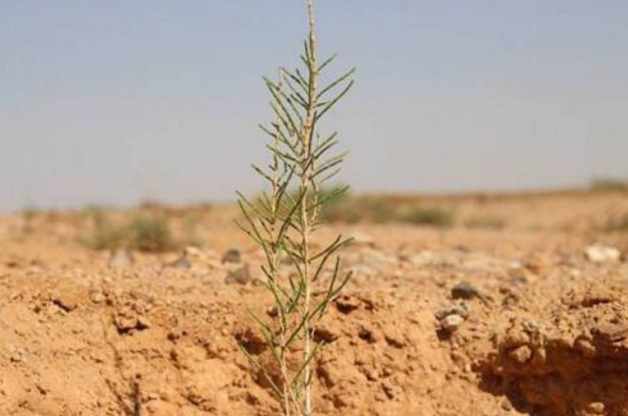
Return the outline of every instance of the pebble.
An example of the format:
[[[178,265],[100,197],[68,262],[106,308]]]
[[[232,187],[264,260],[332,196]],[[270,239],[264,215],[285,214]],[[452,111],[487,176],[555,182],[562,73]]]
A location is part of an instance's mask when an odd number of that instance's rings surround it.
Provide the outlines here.
[[[60,308],[66,312],[70,312],[76,309],[78,305],[76,299],[71,296],[60,293],[56,293],[51,297],[51,301]]]
[[[529,346],[525,345],[522,345],[513,350],[509,353],[509,357],[517,363],[522,364],[529,362],[532,357],[533,353]]]
[[[600,244],[596,244],[591,246],[587,247],[585,253],[588,260],[595,263],[599,263],[612,262],[619,261],[621,257],[621,251],[614,247],[606,246]]]
[[[423,251],[409,258],[410,263],[414,266],[417,267],[421,267],[430,265],[433,262],[434,258],[434,254],[430,251]]]
[[[232,248],[227,251],[224,255],[222,259],[222,264],[229,263],[241,263],[242,259],[241,257],[241,253],[238,249]]]
[[[101,303],[105,301],[106,300],[105,296],[102,291],[98,290],[95,290],[90,293],[90,300],[94,303]]]
[[[377,274],[376,270],[367,264],[363,263],[359,263],[353,265],[348,268],[348,271],[352,273],[354,276],[365,277],[373,277]]]
[[[350,238],[352,238],[353,242],[353,244],[361,246],[375,247],[375,239],[371,236],[367,234],[357,232],[350,234]]]
[[[186,270],[191,268],[192,264],[187,255],[188,254],[184,252],[181,256],[172,262],[165,265],[168,267],[172,267],[173,268]]]
[[[111,254],[109,261],[109,266],[115,269],[121,269],[131,267],[134,263],[134,259],[132,255],[128,251],[124,249],[117,249]]]
[[[452,314],[447,316],[440,321],[441,327],[442,329],[450,334],[456,332],[465,321],[465,319],[461,316],[456,314]]]
[[[593,402],[589,404],[588,409],[590,414],[597,415],[604,415],[606,410],[605,407],[604,403],[600,402]]]
[[[19,347],[13,346],[9,346],[8,348],[10,357],[10,361],[14,363],[20,363],[25,361],[25,351]]]
[[[440,310],[435,313],[435,317],[440,321],[448,316],[453,315],[458,315],[464,318],[468,318],[470,312],[468,307],[464,304],[458,305],[448,308]]]
[[[506,411],[512,411],[513,409],[513,407],[511,403],[508,399],[503,399],[501,403],[501,408]]]
[[[225,280],[225,283],[229,284],[236,283],[243,285],[249,283],[252,279],[250,272],[249,265],[245,265],[241,267],[234,270],[229,271]]]
[[[451,297],[454,299],[460,299],[469,300],[475,298],[482,300],[485,304],[487,302],[486,298],[481,294],[479,290],[474,287],[474,286],[467,282],[461,282],[454,287],[451,291]]]

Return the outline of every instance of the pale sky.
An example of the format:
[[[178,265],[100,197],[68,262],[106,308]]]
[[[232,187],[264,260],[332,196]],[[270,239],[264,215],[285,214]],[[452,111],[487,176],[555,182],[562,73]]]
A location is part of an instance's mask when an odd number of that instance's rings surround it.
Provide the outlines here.
[[[261,184],[249,168],[250,163],[265,161],[264,138],[255,125],[270,118],[261,75],[272,75],[278,65],[296,66],[305,30],[303,2],[295,0],[54,0],[0,0],[0,211],[26,207],[71,207],[89,203],[130,204],[146,199],[175,203],[232,199],[236,188],[252,192]],[[357,86],[324,126],[328,131],[340,129],[343,148],[351,151],[342,178],[358,192],[376,191],[433,192],[476,190],[534,189],[581,185],[598,176],[628,177],[628,0],[450,0],[319,0],[317,4],[321,53],[341,53],[334,70],[358,66]]]

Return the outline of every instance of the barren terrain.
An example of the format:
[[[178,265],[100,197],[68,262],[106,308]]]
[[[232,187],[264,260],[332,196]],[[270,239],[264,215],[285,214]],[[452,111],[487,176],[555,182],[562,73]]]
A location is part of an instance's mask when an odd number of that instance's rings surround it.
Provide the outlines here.
[[[456,223],[450,228],[394,223],[331,224],[320,238],[331,237],[331,231],[356,236],[356,243],[344,253],[345,267],[356,275],[315,333],[328,343],[316,364],[316,398],[319,416],[481,416],[534,414],[558,416],[628,416],[628,231],[607,229],[609,221],[628,212],[628,194],[567,192],[532,195],[446,197],[416,200],[453,211]],[[45,212],[0,217],[0,416],[140,415],[144,416],[277,415],[277,408],[271,392],[238,349],[238,341],[262,361],[266,350],[245,312],[248,306],[263,313],[271,303],[256,281],[260,254],[231,222],[237,214],[233,207],[201,207],[182,209],[148,207],[144,210],[160,210],[181,230],[192,217],[199,245],[158,254],[90,250],[80,240],[93,221],[86,212]],[[115,209],[110,215],[124,218],[132,213]]]

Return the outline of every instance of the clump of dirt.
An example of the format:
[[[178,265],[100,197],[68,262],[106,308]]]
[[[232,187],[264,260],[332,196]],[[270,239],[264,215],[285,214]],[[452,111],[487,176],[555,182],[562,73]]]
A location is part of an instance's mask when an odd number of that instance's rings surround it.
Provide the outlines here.
[[[602,286],[595,286],[583,291],[572,291],[542,320],[529,320],[513,319],[508,329],[495,339],[496,351],[488,356],[482,367],[485,388],[493,392],[506,394],[521,410],[532,413],[539,410],[555,416],[590,416],[597,415],[628,416],[628,294],[626,288]]]

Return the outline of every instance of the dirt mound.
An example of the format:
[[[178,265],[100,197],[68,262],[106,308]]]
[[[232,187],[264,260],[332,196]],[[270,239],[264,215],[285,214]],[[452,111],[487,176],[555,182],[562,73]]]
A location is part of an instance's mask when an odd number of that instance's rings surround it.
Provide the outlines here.
[[[544,320],[513,320],[509,328],[495,340],[496,352],[490,354],[482,369],[486,389],[493,392],[507,394],[511,400],[520,410],[533,413],[538,410],[557,416],[589,416],[598,415],[621,416],[628,415],[628,292],[625,287],[596,286],[580,292],[573,291],[563,298]]]
[[[409,416],[628,415],[628,265],[623,235],[592,235],[587,222],[624,203],[622,198],[597,196],[583,201],[565,197],[508,199],[502,202],[462,200],[458,214],[469,218],[491,211],[507,221],[507,232],[455,226],[449,230],[389,224],[336,225],[321,229],[321,236],[356,235],[356,244],[344,253],[345,267],[356,275],[315,332],[327,344],[315,363],[314,386],[317,416]],[[204,246],[175,253],[119,255],[92,251],[78,244],[84,227],[80,214],[43,215],[25,227],[19,217],[0,218],[0,416],[274,416],[279,411],[271,390],[237,347],[238,341],[261,360],[268,354],[245,309],[264,315],[273,301],[256,282],[261,255],[232,223],[233,212],[215,209],[196,218]],[[589,247],[616,247],[622,255],[591,257]]]
[[[119,275],[104,278],[85,278],[80,281],[63,278],[1,280],[10,289],[0,309],[3,329],[0,333],[0,369],[0,414],[20,416],[101,415],[136,415],[139,408],[144,415],[274,415],[278,411],[271,392],[237,349],[236,339],[260,355],[264,354],[249,320],[244,317],[240,303],[264,305],[260,288],[226,286],[221,282],[200,282],[176,273],[167,273],[155,278]],[[406,302],[396,305],[379,292],[339,298],[325,323],[316,332],[329,343],[316,364],[318,380],[316,392],[321,414],[342,415],[425,415],[440,414],[429,397],[455,390],[462,392],[468,380],[447,380],[446,370],[454,367],[447,351],[439,347],[430,310]]]

